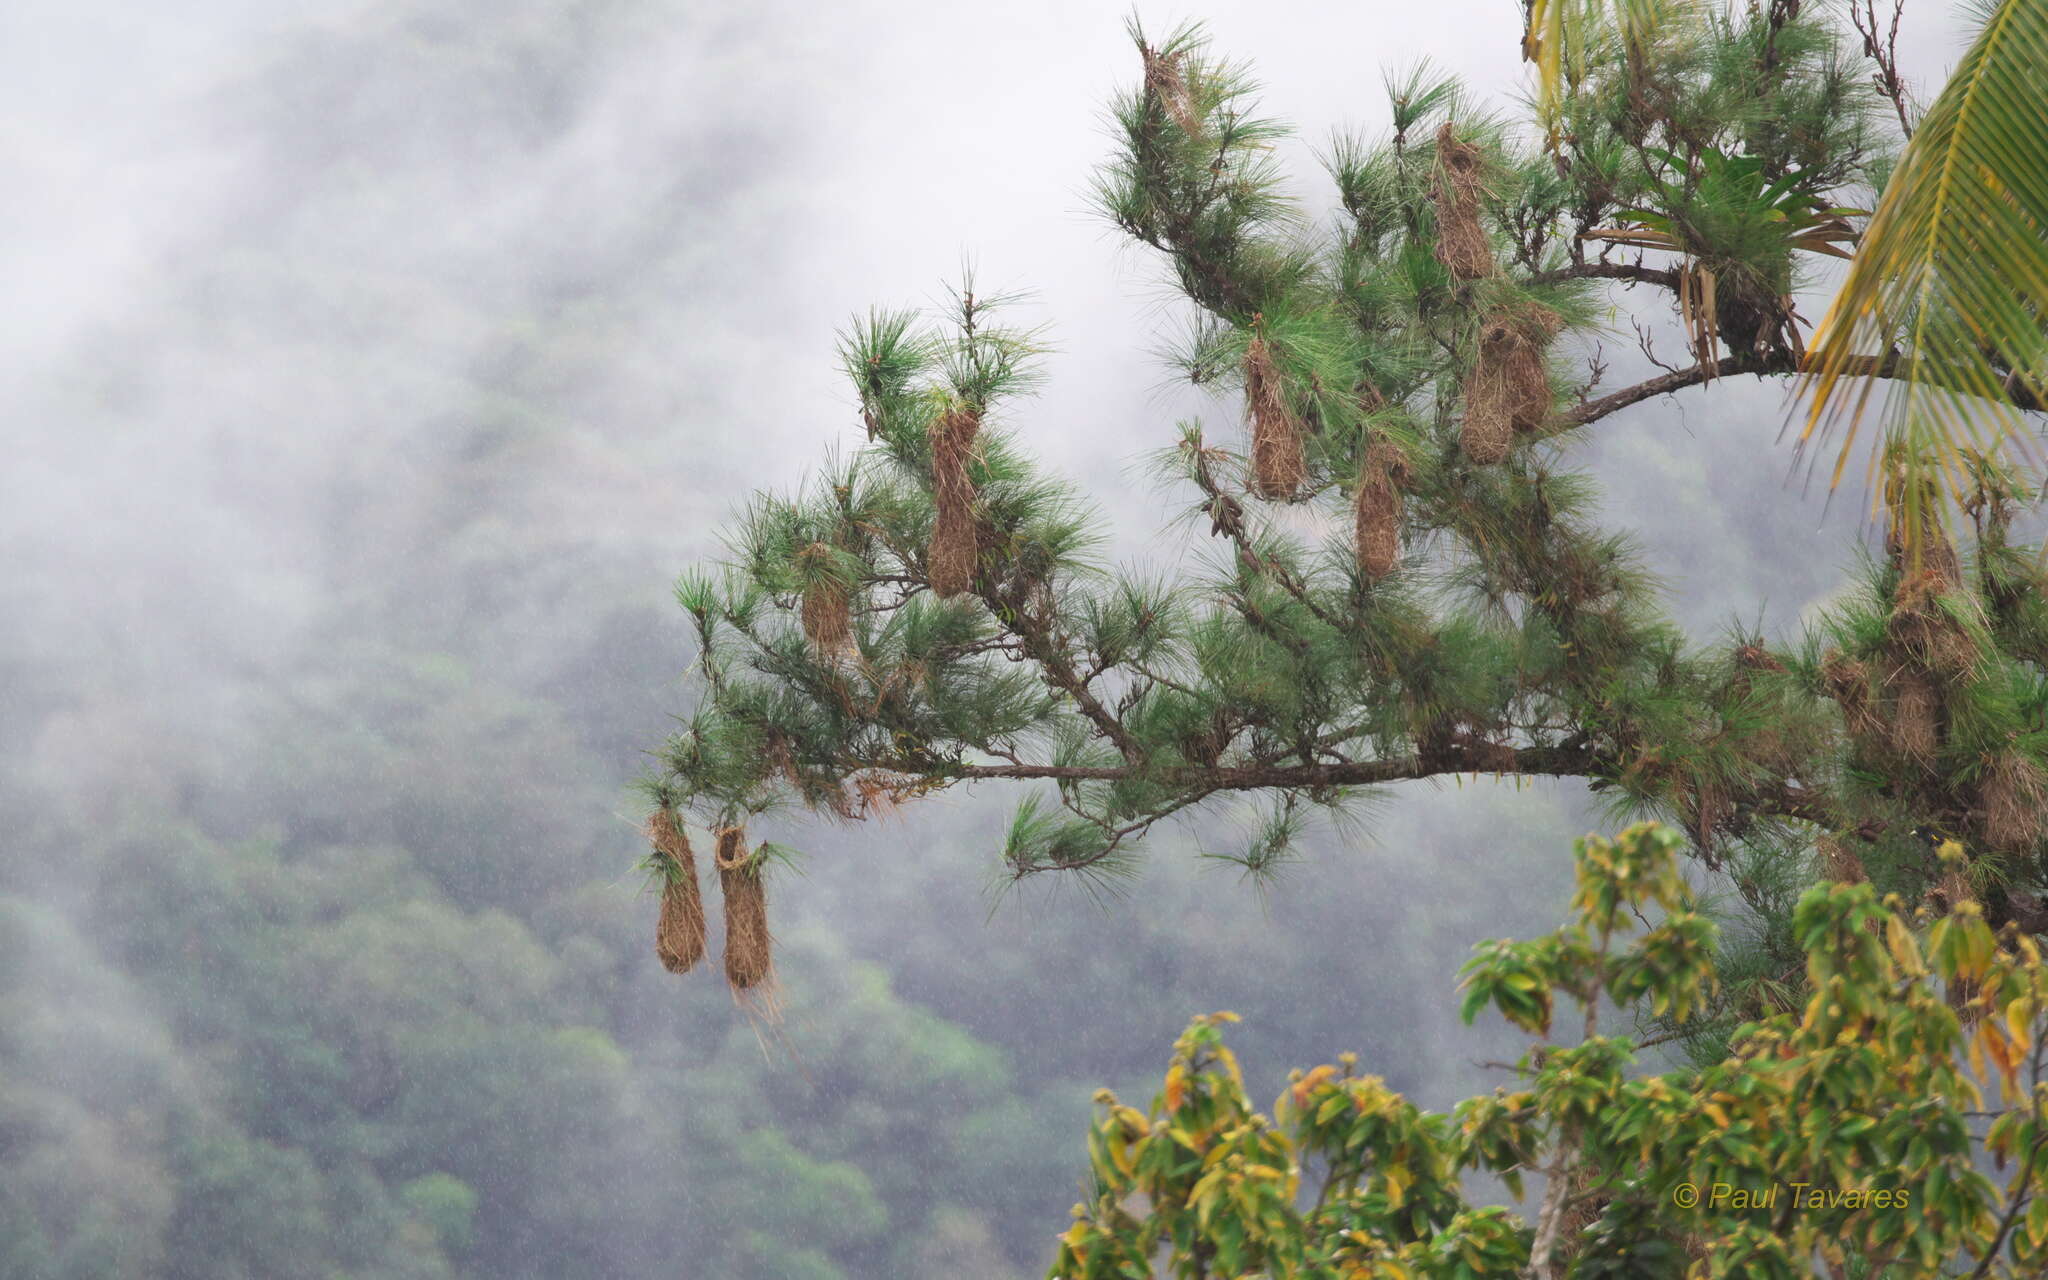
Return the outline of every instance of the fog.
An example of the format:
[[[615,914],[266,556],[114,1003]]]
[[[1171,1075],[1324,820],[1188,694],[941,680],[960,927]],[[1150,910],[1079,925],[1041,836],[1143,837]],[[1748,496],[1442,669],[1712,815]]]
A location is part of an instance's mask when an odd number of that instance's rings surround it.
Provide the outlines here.
[[[871,828],[764,831],[806,852],[805,872],[774,889],[789,1020],[758,1030],[706,973],[673,980],[653,962],[632,780],[688,699],[689,635],[668,594],[749,489],[790,487],[860,426],[833,364],[835,333],[858,311],[935,300],[966,262],[1050,329],[1047,387],[1009,419],[1041,459],[1081,481],[1109,518],[1117,557],[1170,568],[1198,550],[1134,468],[1188,414],[1234,430],[1235,408],[1174,387],[1153,351],[1175,316],[1158,266],[1085,208],[1110,92],[1136,75],[1120,5],[706,4],[654,0],[126,5],[18,0],[0,13],[0,265],[11,303],[0,315],[0,753],[0,1275],[1038,1275],[1081,1183],[1088,1092],[1104,1083],[1143,1096],[1188,1015],[1234,1007],[1257,1093],[1345,1049],[1433,1106],[1500,1078],[1475,1064],[1519,1051],[1505,1030],[1457,1026],[1454,970],[1475,941],[1545,929],[1564,907],[1568,840],[1600,820],[1576,786],[1410,786],[1261,893],[1197,859],[1199,832],[1163,834],[1131,896],[1104,904],[1053,884],[992,898],[999,825],[1016,794],[949,794]],[[1698,640],[1738,619],[1789,628],[1839,581],[1860,537],[1861,495],[1804,495],[1784,445],[1785,389],[1745,380],[1616,414],[1580,450]],[[1206,19],[1219,48],[1256,64],[1304,207],[1330,203],[1314,154],[1335,128],[1382,128],[1381,75],[1427,57],[1503,109],[1524,89],[1513,3],[1453,0],[1431,6],[1219,3],[1143,17]],[[1954,16],[1927,5],[1910,16],[1908,70],[1931,83],[1956,54]],[[1620,314],[1607,346],[1615,386],[1646,367]]]

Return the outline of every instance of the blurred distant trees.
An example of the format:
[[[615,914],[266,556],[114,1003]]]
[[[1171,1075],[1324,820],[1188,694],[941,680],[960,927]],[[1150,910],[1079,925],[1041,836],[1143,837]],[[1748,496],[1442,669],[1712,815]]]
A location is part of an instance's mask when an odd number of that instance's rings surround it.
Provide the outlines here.
[[[509,913],[458,908],[396,849],[340,845],[296,851],[270,840],[223,844],[187,827],[127,827],[92,857],[103,868],[89,927],[115,947],[100,959],[60,916],[17,899],[0,899],[0,1059],[7,1067],[0,1093],[0,1274],[8,1277],[622,1275],[674,1268],[645,1252],[654,1240],[691,1241],[686,1275],[835,1277],[908,1266],[922,1236],[897,1216],[928,1199],[936,1175],[980,1205],[993,1196],[974,1129],[1015,1115],[1003,1053],[896,999],[879,973],[837,955],[798,956],[799,972],[844,966],[847,991],[823,990],[791,1011],[813,1028],[802,1054],[830,1078],[807,1083],[798,1064],[766,1060],[753,1033],[714,997],[694,1001],[702,1043],[620,1044],[593,989],[611,994],[642,961],[573,932],[547,935]],[[983,1217],[953,1209],[945,1231],[998,1276],[1009,1263]],[[826,1141],[800,1148],[783,1131],[793,1125]]]

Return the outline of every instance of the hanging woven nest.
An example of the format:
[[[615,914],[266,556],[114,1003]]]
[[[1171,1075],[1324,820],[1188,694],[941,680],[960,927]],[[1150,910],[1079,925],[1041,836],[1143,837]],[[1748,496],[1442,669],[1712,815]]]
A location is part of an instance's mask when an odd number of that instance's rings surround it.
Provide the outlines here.
[[[834,549],[818,541],[797,554],[805,584],[802,593],[800,615],[806,637],[820,654],[836,654],[850,647],[851,633],[849,592],[846,584],[835,575]]]
[[[1868,880],[1867,872],[1861,861],[1841,838],[1829,834],[1820,836],[1816,841],[1816,852],[1821,874],[1830,880],[1847,884],[1862,883]]]
[[[2044,808],[2048,808],[2048,778],[2037,763],[2014,750],[2001,753],[1985,772],[1980,782],[1978,799],[1983,813],[1982,829],[1987,842],[1999,851],[2020,852],[2030,850],[2041,840],[2044,824]]]
[[[1514,376],[1515,352],[1521,341],[1516,328],[1503,317],[1494,316],[1482,326],[1477,356],[1463,386],[1463,419],[1460,438],[1463,451],[1472,464],[1484,466],[1499,464],[1508,456],[1518,410],[1522,407]]]
[[[1495,264],[1491,246],[1480,219],[1484,159],[1478,147],[1457,138],[1452,123],[1446,122],[1436,134],[1438,170],[1429,192],[1435,207],[1437,234],[1435,255],[1457,281],[1469,282],[1493,275]]]
[[[1932,762],[1940,746],[1940,718],[1942,705],[1938,689],[1925,672],[1910,664],[1896,664],[1886,682],[1890,697],[1889,742],[1897,754],[1917,764],[1926,765]]]
[[[1870,672],[1865,664],[1832,649],[1823,658],[1821,673],[1830,695],[1843,712],[1846,730],[1853,741],[1866,746],[1887,740],[1887,726],[1873,705],[1870,687]]]
[[[679,974],[689,971],[702,959],[706,948],[706,922],[693,852],[687,835],[671,810],[660,807],[648,818],[648,834],[661,877],[662,890],[656,937],[656,953],[667,972]]]
[[[1460,439],[1467,457],[1477,465],[1492,465],[1506,459],[1513,432],[1537,432],[1548,419],[1553,403],[1545,354],[1549,344],[1564,327],[1558,312],[1531,302],[1499,308],[1487,317],[1480,329],[1477,354],[1463,387],[1464,420]]]
[[[748,849],[744,827],[728,827],[717,831],[715,857],[723,893],[725,926],[724,965],[728,982],[736,993],[757,989],[773,981],[772,940],[769,930],[760,854]]]
[[[1146,45],[1142,50],[1145,90],[1156,98],[1166,113],[1189,138],[1199,138],[1202,133],[1201,122],[1183,66],[1188,51],[1181,50],[1167,55]]]
[[[1952,912],[1962,903],[1977,901],[1977,894],[1960,864],[1948,864],[1927,891],[1925,897],[1937,912],[1944,914]]]
[[[1893,609],[1887,621],[1887,630],[1896,648],[1941,679],[1952,681],[1966,680],[1974,671],[1982,655],[1968,628],[1950,610],[1968,605],[1952,593],[1954,582],[1930,568],[1907,576],[1895,593]]]
[[[1942,530],[1934,529],[1927,533],[1924,544],[1918,549],[1917,570],[1942,583],[1945,589],[1952,589],[1963,580],[1959,555],[1953,543]],[[1902,567],[1910,569],[1915,566],[1915,551],[1900,545],[1893,554]],[[1888,538],[1888,546],[1899,535],[1895,533]]]
[[[1377,438],[1365,448],[1354,496],[1355,551],[1361,575],[1375,581],[1391,574],[1398,565],[1404,505],[1401,485],[1409,478],[1406,456],[1393,442]]]
[[[1702,775],[1679,779],[1676,789],[1679,808],[1709,866],[1719,865],[1715,855],[1718,828],[1729,810],[1721,785]]]
[[[1604,1216],[1612,1202],[1612,1196],[1601,1192],[1597,1185],[1600,1175],[1591,1162],[1576,1164],[1569,1174],[1569,1191],[1561,1226],[1550,1256],[1553,1265],[1562,1267],[1581,1255],[1591,1239],[1590,1230]]]
[[[1549,308],[1530,302],[1507,310],[1501,318],[1512,333],[1505,347],[1503,375],[1508,384],[1512,428],[1523,433],[1538,431],[1547,421],[1553,404],[1545,352],[1563,327],[1562,316]]]
[[[1791,776],[1799,773],[1800,753],[1792,737],[1782,730],[1777,716],[1767,716],[1741,738],[1742,749],[1749,759],[1781,776]],[[1763,673],[1784,673],[1785,665],[1760,644],[1751,643],[1738,646],[1733,653],[1733,669],[1727,687],[1727,696],[1736,704],[1754,696],[1758,674]]]
[[[950,599],[972,589],[977,557],[976,493],[968,470],[980,424],[980,414],[958,406],[937,418],[930,429],[935,515],[928,555],[927,576],[935,595]]]
[[[1749,643],[1738,647],[1733,655],[1744,690],[1748,687],[1747,673],[1762,671],[1782,674],[1787,668],[1761,644]]]
[[[1286,402],[1283,379],[1274,362],[1269,347],[1262,335],[1253,335],[1243,363],[1247,409],[1253,423],[1251,489],[1255,496],[1271,501],[1295,501],[1309,478],[1302,442],[1303,426]]]

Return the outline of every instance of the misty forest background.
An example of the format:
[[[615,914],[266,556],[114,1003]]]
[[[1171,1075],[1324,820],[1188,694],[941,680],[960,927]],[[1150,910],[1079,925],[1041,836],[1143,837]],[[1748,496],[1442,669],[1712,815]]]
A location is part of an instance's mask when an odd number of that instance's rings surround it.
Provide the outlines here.
[[[1231,849],[1227,825],[1166,836],[1123,899],[1038,882],[992,893],[1008,796],[953,793],[866,828],[762,830],[807,856],[771,887],[789,1015],[764,1034],[707,974],[673,980],[655,962],[633,779],[682,706],[689,635],[668,591],[751,487],[787,487],[859,422],[832,366],[834,330],[856,310],[933,299],[969,253],[987,283],[1030,287],[1055,344],[1048,389],[1014,419],[1041,457],[1084,480],[1118,531],[1112,555],[1169,571],[1205,540],[1169,529],[1135,462],[1187,414],[1230,428],[1237,408],[1168,386],[1155,338],[1178,317],[1149,264],[1083,211],[1109,91],[1135,74],[1117,5],[707,5],[668,0],[132,5],[19,0],[1,11],[0,430],[0,1277],[1008,1277],[1040,1274],[1082,1184],[1089,1094],[1106,1084],[1143,1097],[1190,1013],[1235,1008],[1256,1097],[1343,1048],[1430,1107],[1492,1084],[1513,1034],[1455,1025],[1455,969],[1476,940],[1545,931],[1563,911],[1570,837],[1605,821],[1578,784],[1397,787],[1362,830],[1315,836],[1299,870],[1261,893],[1201,852]],[[1802,498],[1779,446],[1783,389],[1742,377],[1618,414],[1586,446],[1613,523],[1637,529],[1681,619],[1705,640],[1741,616],[1782,635],[1841,578],[1863,533],[1859,500]],[[1380,74],[1429,56],[1501,107],[1525,85],[1510,0],[1427,6],[1211,3],[1204,16],[1223,52],[1255,60],[1309,216],[1330,201],[1313,155],[1333,127],[1382,128]],[[1956,56],[1953,14],[1923,5],[1907,35],[1923,88]],[[1646,365],[1617,313],[1609,384]]]

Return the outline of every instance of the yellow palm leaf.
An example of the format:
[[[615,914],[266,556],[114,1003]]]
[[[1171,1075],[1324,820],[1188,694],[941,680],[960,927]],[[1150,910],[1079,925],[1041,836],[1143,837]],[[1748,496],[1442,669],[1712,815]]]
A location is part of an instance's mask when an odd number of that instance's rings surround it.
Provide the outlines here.
[[[1839,483],[1876,385],[1873,371],[1900,374],[1884,391],[1883,435],[1908,470],[1901,532],[1914,547],[1932,514],[1918,498],[1938,476],[1959,492],[1968,470],[1966,449],[1989,453],[2015,447],[2022,421],[2014,400],[2039,402],[2048,371],[2048,111],[2048,0],[2006,0],[1979,6],[1980,27],[1966,55],[1917,130],[1880,200],[1841,290],[1816,332],[1804,388],[1812,397],[1802,442],[1839,425],[1844,432],[1831,483]]]
[[[1662,25],[1678,19],[1680,9],[1697,9],[1696,0],[1529,0],[1523,47],[1524,59],[1535,64],[1538,72],[1540,105],[1547,121],[1554,121],[1554,110],[1563,81],[1563,54],[1568,44],[1584,47],[1599,23],[1609,19],[1611,9],[1625,48],[1638,48]]]

